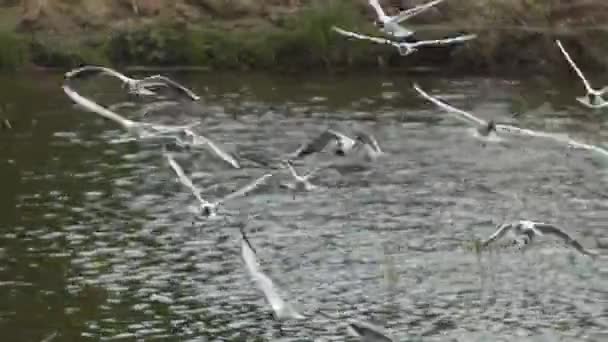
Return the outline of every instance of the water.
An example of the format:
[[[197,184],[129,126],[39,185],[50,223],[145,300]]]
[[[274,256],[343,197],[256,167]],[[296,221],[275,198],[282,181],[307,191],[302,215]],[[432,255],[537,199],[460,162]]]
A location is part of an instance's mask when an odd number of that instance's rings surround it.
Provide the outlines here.
[[[14,129],[1,132],[0,157],[0,330],[5,341],[39,341],[56,331],[55,341],[157,341],[270,340],[280,338],[277,326],[269,319],[270,309],[246,272],[240,258],[239,227],[249,213],[262,216],[246,225],[263,267],[307,313],[319,308],[337,318],[371,320],[385,327],[398,341],[605,341],[608,336],[608,270],[604,256],[594,262],[554,242],[544,242],[523,254],[507,250],[482,256],[481,260],[466,248],[472,239],[491,235],[496,224],[515,219],[537,219],[561,225],[588,247],[604,252],[595,240],[606,241],[608,216],[608,160],[539,139],[517,138],[486,144],[470,136],[468,128],[415,95],[411,87],[414,76],[269,77],[235,74],[174,75],[206,98],[207,108],[202,116],[205,134],[244,153],[271,153],[279,157],[330,123],[365,128],[373,132],[390,156],[374,168],[347,172],[323,171],[315,182],[325,189],[293,197],[272,186],[228,205],[230,219],[198,222],[193,213],[194,199],[177,181],[154,143],[109,143],[125,135],[113,124],[73,107],[60,90],[61,74],[36,74],[2,77],[0,102]],[[608,142],[608,115],[581,108],[573,98],[582,90],[573,82],[558,87],[544,80],[445,79],[419,76],[414,78],[426,91],[440,91],[452,105],[476,111],[482,116],[527,127],[565,133],[590,142]],[[229,169],[203,152],[180,152],[175,157],[200,185],[222,184],[207,196],[214,198],[262,174],[264,170],[248,167],[241,170]],[[350,340],[342,323],[316,318],[303,322],[288,322],[283,327],[285,341]],[[89,83],[86,90],[104,95],[111,89],[102,81]]]

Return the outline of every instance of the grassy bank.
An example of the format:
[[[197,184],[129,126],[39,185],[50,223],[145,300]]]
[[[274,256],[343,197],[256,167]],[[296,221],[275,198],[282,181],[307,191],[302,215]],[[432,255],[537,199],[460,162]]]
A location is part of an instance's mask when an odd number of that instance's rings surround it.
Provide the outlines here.
[[[460,46],[425,49],[409,57],[402,57],[392,48],[360,41],[350,41],[330,30],[332,25],[378,35],[371,23],[373,13],[365,1],[333,0],[303,1],[304,5],[278,14],[258,11],[253,6],[264,1],[237,1],[241,6],[225,6],[222,1],[201,1],[193,18],[185,19],[174,11],[160,11],[154,15],[130,14],[126,6],[121,13],[110,13],[116,20],[82,16],[78,0],[58,0],[55,4],[64,4],[28,21],[14,17],[28,14],[7,5],[1,9],[0,18],[5,24],[0,26],[0,69],[14,69],[27,66],[67,68],[83,64],[166,66],[193,66],[211,69],[306,71],[313,69],[342,70],[346,69],[401,68],[428,66],[466,73],[541,71],[552,71],[556,65],[563,69],[563,61],[554,44],[554,39],[561,38],[577,60],[587,68],[606,67],[603,57],[608,51],[608,29],[602,25],[608,17],[608,4],[601,0],[590,0],[578,5],[559,0],[477,0],[463,1],[447,0],[436,9],[408,21],[422,39],[444,37],[466,32],[478,34],[478,39]],[[99,0],[99,6],[89,11],[104,12],[103,0]],[[192,7],[187,13],[195,13]]]

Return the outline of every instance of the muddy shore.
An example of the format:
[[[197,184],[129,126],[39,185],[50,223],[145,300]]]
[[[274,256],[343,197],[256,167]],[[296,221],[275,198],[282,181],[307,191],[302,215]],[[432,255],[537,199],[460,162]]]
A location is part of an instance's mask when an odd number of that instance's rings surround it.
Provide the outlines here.
[[[175,0],[0,0],[0,69],[34,67],[67,68],[83,64],[100,64],[117,66],[190,67],[207,70],[261,70],[306,72],[312,70],[360,70],[430,68],[449,72],[473,74],[551,73],[568,69],[554,42],[556,38],[561,39],[578,63],[587,70],[608,71],[605,57],[608,51],[608,2],[601,0],[566,1],[562,0],[448,0],[407,22],[419,39],[447,37],[465,33],[477,33],[478,39],[458,46],[425,49],[404,58],[391,47],[346,39],[329,30],[332,25],[377,35],[377,30],[372,24],[374,13],[365,0]],[[409,7],[426,1],[381,1],[389,13],[394,13],[402,3]]]

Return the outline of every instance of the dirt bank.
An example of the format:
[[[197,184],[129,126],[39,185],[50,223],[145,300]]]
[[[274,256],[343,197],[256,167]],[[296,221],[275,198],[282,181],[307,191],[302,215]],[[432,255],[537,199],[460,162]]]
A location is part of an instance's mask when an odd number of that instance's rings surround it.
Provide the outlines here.
[[[578,62],[587,68],[606,70],[604,58],[608,49],[608,0],[446,0],[435,8],[407,22],[410,27],[416,29],[418,38],[438,38],[466,32],[478,34],[478,39],[458,47],[429,48],[407,57],[401,57],[391,48],[359,41],[349,41],[329,30],[333,24],[362,32],[378,34],[372,23],[374,12],[365,0],[40,0],[0,0],[0,67],[11,68],[27,65],[64,68],[85,63],[99,63],[117,65],[178,66],[194,66],[212,69],[261,69],[288,70],[376,68],[401,68],[427,66],[468,73],[539,71],[552,71],[557,66],[563,71],[564,62],[554,43],[554,38],[561,38]],[[427,0],[382,1],[388,12],[397,11],[399,6],[411,7]]]

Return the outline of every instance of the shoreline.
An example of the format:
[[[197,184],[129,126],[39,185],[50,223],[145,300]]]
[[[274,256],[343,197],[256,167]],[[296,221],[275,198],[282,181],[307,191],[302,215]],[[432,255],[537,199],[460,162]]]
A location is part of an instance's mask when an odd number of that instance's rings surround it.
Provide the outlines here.
[[[328,73],[384,71],[410,73],[415,69],[430,68],[440,73],[494,76],[565,73],[572,72],[553,41],[560,38],[579,66],[588,73],[608,71],[604,56],[608,55],[608,24],[608,5],[601,0],[590,0],[585,5],[585,10],[579,13],[568,7],[565,18],[555,19],[549,14],[565,12],[563,8],[554,6],[559,0],[547,0],[546,7],[535,8],[528,16],[515,20],[523,0],[515,0],[504,8],[492,9],[484,2],[471,0],[465,4],[452,0],[443,1],[435,12],[413,18],[410,25],[421,39],[434,39],[472,33],[479,36],[474,40],[452,46],[424,48],[409,56],[403,57],[392,47],[348,39],[332,31],[330,26],[335,25],[360,32],[379,36],[369,17],[369,8],[356,0],[303,1],[302,7],[271,20],[250,13],[242,15],[236,20],[217,16],[205,21],[200,19],[185,21],[173,15],[132,18],[127,14],[105,25],[79,22],[81,29],[56,27],[59,23],[75,21],[77,10],[66,5],[38,13],[38,19],[23,19],[27,12],[18,7],[0,7],[0,19],[7,21],[0,29],[0,70],[38,69],[47,70],[66,70],[83,64],[99,64],[131,71],[153,70],[210,72],[215,71],[259,71],[285,73],[323,72]],[[462,16],[475,8],[480,12]],[[55,0],[58,7],[65,0]]]

